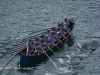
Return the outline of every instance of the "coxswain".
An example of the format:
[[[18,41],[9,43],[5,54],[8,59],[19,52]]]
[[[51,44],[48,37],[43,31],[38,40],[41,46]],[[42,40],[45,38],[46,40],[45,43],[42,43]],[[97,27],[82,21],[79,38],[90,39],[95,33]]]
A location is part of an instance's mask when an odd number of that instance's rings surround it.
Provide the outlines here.
[[[69,25],[69,21],[68,23],[67,19],[64,19],[64,21],[63,25],[68,27]]]

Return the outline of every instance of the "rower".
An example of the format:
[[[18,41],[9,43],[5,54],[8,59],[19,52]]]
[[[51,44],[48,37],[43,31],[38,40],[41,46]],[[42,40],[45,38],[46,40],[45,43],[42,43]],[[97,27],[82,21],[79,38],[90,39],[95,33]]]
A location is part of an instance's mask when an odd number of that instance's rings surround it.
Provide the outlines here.
[[[38,53],[37,47],[41,44],[39,42],[39,38],[35,38],[34,45],[33,45],[35,50],[33,55],[39,54]]]
[[[47,46],[43,45],[44,40],[45,42],[44,35],[41,35],[40,40],[38,39],[40,38],[36,38],[34,46],[35,46],[35,50],[33,55],[39,54],[37,55],[39,55],[43,53],[44,52],[42,51],[46,49],[46,47]],[[43,50],[42,50],[42,49],[43,49]]]
[[[57,33],[55,28],[52,28],[51,32],[50,30],[50,35],[53,39],[53,43],[55,44],[59,41],[58,40],[56,37]]]
[[[46,30],[48,31],[46,32],[44,37],[47,39],[50,35],[50,30]]]
[[[43,53],[43,50],[40,48],[43,46],[40,45],[36,47],[36,50],[38,54],[39,55]]]
[[[52,36],[47,36],[46,42],[47,44],[47,46],[51,47],[53,45],[51,41],[54,40],[50,37]]]
[[[50,32],[51,37],[52,36],[56,34],[56,29],[57,28],[53,27]]]
[[[59,32],[57,32],[57,37],[59,40],[63,39],[63,37],[61,33]]]
[[[60,31],[61,33],[62,31],[62,35],[63,33],[65,37],[68,33],[69,29],[70,28],[66,27],[63,26]]]
[[[43,35],[41,35],[40,40],[41,47],[44,51],[45,50],[47,49],[46,40],[45,36]]]
[[[40,38],[40,44],[44,44],[42,43],[46,41],[46,39],[44,37],[44,35],[41,35]]]
[[[58,24],[56,28],[56,32],[58,32],[59,31],[61,27],[59,23]]]
[[[27,49],[27,51],[26,55],[29,56],[30,56],[32,51],[33,51],[33,47],[32,40],[30,38],[26,45]]]

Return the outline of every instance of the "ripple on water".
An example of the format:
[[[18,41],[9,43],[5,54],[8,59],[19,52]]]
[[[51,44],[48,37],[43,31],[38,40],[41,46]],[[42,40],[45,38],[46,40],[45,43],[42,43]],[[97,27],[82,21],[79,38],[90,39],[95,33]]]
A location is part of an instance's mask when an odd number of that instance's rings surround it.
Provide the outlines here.
[[[0,54],[0,56],[1,58],[3,54]]]
[[[91,9],[95,9],[97,7],[93,6],[88,6],[87,8]]]

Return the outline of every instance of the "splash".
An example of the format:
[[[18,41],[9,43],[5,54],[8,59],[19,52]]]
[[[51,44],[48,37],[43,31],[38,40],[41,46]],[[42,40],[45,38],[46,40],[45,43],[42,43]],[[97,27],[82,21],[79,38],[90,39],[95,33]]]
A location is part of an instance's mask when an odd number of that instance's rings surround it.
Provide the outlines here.
[[[70,59],[71,61],[71,56],[67,55],[66,55],[69,61]]]
[[[11,37],[11,40],[17,40],[21,38],[18,37]]]
[[[46,75],[50,75],[52,74],[46,73],[44,74]]]
[[[71,56],[67,55],[66,56],[68,59],[68,61],[66,62],[71,63]]]
[[[57,65],[53,62],[54,67],[58,68],[57,67]]]
[[[87,57],[89,55],[87,54],[77,54],[77,56],[82,57]]]
[[[0,49],[0,53],[2,54],[8,52],[5,50]]]
[[[58,68],[59,73],[68,73],[72,72],[72,69],[69,70],[68,67],[63,67],[65,68]]]
[[[25,34],[22,34],[16,37],[11,37],[11,40],[16,40],[26,38],[28,37],[28,34],[24,33]]]
[[[29,35],[27,34],[23,33],[25,34],[19,35],[19,38],[21,39],[25,38]]]
[[[64,64],[64,61],[60,58],[59,57],[59,62],[62,64]]]
[[[82,45],[78,43],[75,43],[80,47],[78,48],[82,48]]]

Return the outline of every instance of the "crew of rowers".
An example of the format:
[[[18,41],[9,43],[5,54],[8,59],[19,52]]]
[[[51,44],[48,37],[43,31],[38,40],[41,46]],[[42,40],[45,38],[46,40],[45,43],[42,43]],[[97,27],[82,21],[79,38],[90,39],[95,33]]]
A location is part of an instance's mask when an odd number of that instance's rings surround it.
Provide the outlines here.
[[[50,48],[65,37],[68,33],[68,31],[70,31],[69,27],[68,26],[70,25],[68,21],[66,20],[68,19],[64,19],[64,22],[61,24],[58,23],[57,27],[52,28],[49,30],[47,30],[45,34],[40,36],[39,38],[35,38],[35,41],[32,41],[30,38],[29,40],[27,44],[26,43],[27,51],[26,55],[29,56],[35,55],[38,54],[38,55],[42,53],[49,48]]]

